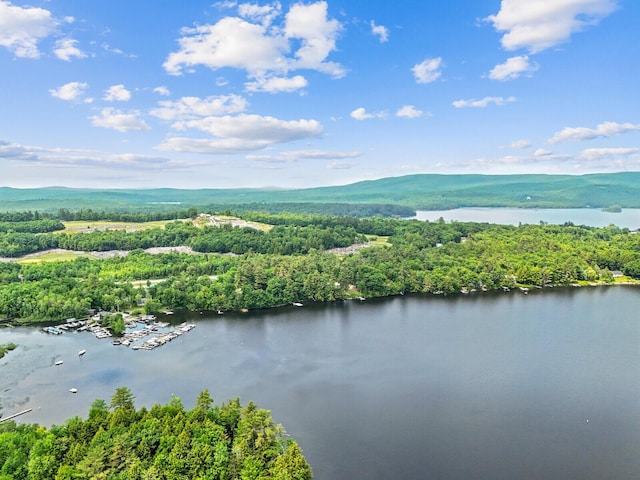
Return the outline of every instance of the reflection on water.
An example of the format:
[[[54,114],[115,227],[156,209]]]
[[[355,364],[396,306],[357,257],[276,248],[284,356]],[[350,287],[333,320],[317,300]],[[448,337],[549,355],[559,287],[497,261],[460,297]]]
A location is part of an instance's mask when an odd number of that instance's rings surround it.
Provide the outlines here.
[[[290,307],[247,314],[203,315],[176,314],[174,321],[196,322],[196,329],[153,351],[134,351],[79,332],[50,337],[34,329],[0,330],[0,344],[11,340],[20,347],[0,361],[0,397],[6,415],[28,407],[35,410],[19,420],[52,424],[77,414],[85,416],[94,398],[109,399],[118,386],[130,386],[139,406],[165,402],[177,394],[189,408],[201,390],[207,387],[218,402],[239,396],[244,403],[252,400],[272,413],[302,445],[318,479],[460,478],[503,479],[519,478],[558,479],[640,478],[640,324],[637,316],[625,312],[637,312],[640,290],[630,287],[537,290],[526,296],[518,292],[474,294],[459,297],[407,296],[383,300]],[[62,366],[50,366],[53,358],[65,360]],[[76,356],[80,349],[88,350],[83,357]]]

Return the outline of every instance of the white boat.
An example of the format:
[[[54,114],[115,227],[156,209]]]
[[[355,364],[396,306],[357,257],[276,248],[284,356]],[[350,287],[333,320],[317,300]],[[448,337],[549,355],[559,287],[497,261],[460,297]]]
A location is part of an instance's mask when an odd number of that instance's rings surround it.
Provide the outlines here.
[[[57,366],[62,365],[64,363],[63,360],[59,360],[57,361],[56,361],[54,365]]]
[[[69,391],[70,392],[75,394],[78,391],[77,388],[70,388]]]
[[[78,355],[81,356],[85,354],[86,353],[86,349],[83,349],[79,351]]]
[[[303,304],[299,302],[293,302],[292,305],[298,307],[303,307]]]

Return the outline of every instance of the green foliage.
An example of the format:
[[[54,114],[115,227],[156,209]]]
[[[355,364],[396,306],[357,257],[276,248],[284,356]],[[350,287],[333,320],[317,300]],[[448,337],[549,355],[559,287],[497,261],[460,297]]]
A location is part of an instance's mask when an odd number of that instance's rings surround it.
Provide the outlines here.
[[[16,344],[12,343],[4,344],[0,344],[0,358],[4,357],[5,354],[17,348]]]
[[[475,290],[494,290],[519,284],[532,286],[567,285],[582,281],[613,282],[612,271],[620,270],[632,277],[640,278],[640,236],[618,227],[593,228],[568,224],[511,226],[440,221],[428,222],[383,218],[358,218],[309,215],[251,213],[245,217],[274,225],[269,232],[228,226],[199,228],[183,223],[171,223],[164,230],[154,229],[138,232],[97,232],[113,234],[124,242],[144,239],[147,245],[162,245],[168,237],[177,243],[185,241],[202,250],[231,251],[237,255],[171,253],[152,255],[135,248],[127,256],[98,260],[79,258],[74,261],[26,264],[0,262],[0,317],[30,322],[86,316],[87,308],[117,312],[134,308],[143,309],[145,313],[156,313],[166,308],[193,310],[226,310],[266,308],[306,301],[328,301],[409,293],[452,293]],[[325,250],[363,241],[364,235],[385,236],[386,244],[338,254]],[[116,315],[106,321],[116,333],[125,327]],[[91,243],[93,234],[64,236],[58,234],[50,236],[83,238]]]
[[[54,426],[50,430],[34,425],[18,425],[13,422],[0,424],[0,479],[87,479],[91,478],[136,479],[259,479],[306,480],[312,478],[311,470],[295,441],[288,438],[281,426],[274,424],[269,411],[257,408],[252,402],[244,409],[237,399],[214,407],[208,391],[201,392],[194,410],[185,411],[179,398],[175,397],[166,406],[155,405],[150,409],[135,410],[132,393],[125,387],[120,387],[113,395],[110,410],[103,400],[95,400],[86,421],[74,416],[61,426]]]

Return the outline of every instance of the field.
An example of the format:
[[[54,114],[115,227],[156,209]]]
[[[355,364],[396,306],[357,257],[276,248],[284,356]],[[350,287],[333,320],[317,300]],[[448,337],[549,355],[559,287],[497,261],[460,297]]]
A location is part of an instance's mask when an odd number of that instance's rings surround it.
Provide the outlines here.
[[[64,221],[65,229],[60,231],[59,233],[89,233],[97,230],[101,231],[110,230],[125,230],[129,232],[140,230],[155,228],[162,228],[171,221],[163,220],[162,221],[142,222],[122,222],[100,221]]]

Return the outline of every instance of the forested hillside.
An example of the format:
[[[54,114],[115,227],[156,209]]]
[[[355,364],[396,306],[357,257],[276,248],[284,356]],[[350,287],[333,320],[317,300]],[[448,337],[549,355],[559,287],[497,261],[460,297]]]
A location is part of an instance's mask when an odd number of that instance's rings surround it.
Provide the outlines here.
[[[110,210],[164,211],[181,207],[196,207],[201,210],[217,210],[229,208],[235,211],[262,210],[272,213],[290,212],[364,216],[381,215],[409,216],[409,211],[417,209],[449,209],[463,207],[584,208],[604,208],[616,205],[626,208],[640,208],[640,171],[604,174],[574,175],[446,175],[426,174],[387,178],[339,186],[302,189],[213,189],[187,190],[174,189],[98,190],[55,187],[31,189],[0,188],[0,210],[38,210],[51,212],[61,208],[83,208],[104,209],[107,204]]]
[[[155,313],[164,308],[195,310],[232,310],[266,308],[306,301],[333,301],[359,297],[376,297],[408,293],[452,293],[524,287],[614,282],[613,272],[621,271],[631,279],[640,277],[640,235],[616,227],[596,228],[571,225],[529,225],[515,226],[453,222],[423,222],[411,220],[255,213],[244,216],[268,227],[263,230],[248,227],[208,226],[201,228],[189,222],[170,222],[165,227],[129,232],[123,230],[72,234],[50,233],[0,233],[0,246],[6,253],[27,248],[42,248],[52,242],[59,247],[96,250],[119,249],[130,250],[129,255],[97,260],[83,257],[63,262],[0,262],[0,317],[15,321],[38,322],[85,316],[88,309],[118,311],[134,308],[145,298],[145,313]],[[165,245],[177,246],[185,244],[202,253],[146,253],[143,248]]]

